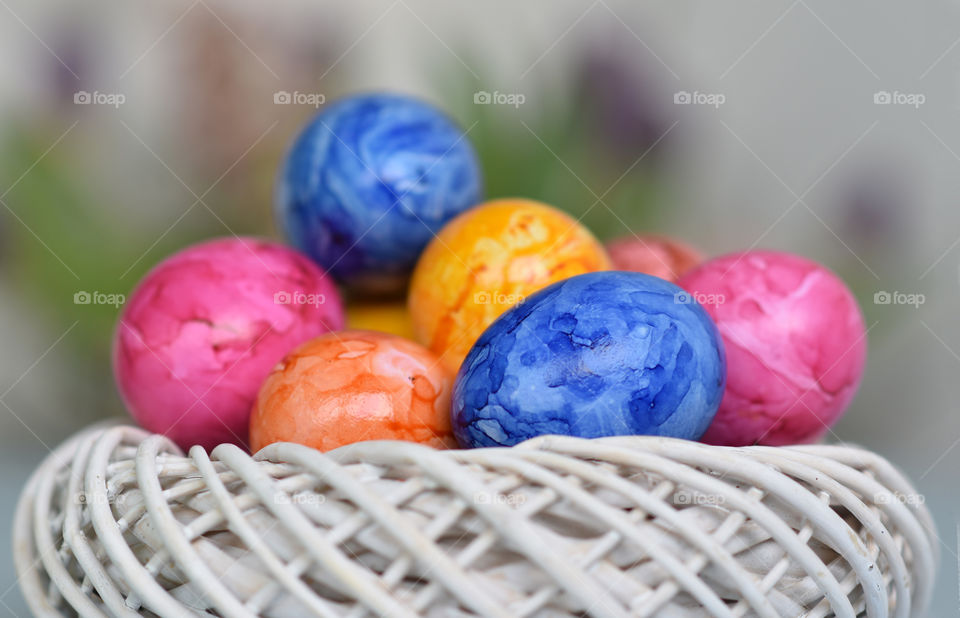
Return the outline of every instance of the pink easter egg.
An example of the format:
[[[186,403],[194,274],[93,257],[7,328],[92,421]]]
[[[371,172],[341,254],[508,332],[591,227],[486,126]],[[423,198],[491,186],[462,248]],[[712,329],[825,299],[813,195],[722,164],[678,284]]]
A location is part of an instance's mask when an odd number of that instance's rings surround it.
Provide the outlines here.
[[[640,236],[630,235],[608,242],[606,248],[615,268],[621,270],[646,273],[674,283],[686,273],[703,261],[702,253],[682,242],[668,237],[651,235]]]
[[[119,391],[132,416],[147,430],[165,434],[184,449],[197,443],[209,449],[222,442],[246,445],[250,412],[261,383],[285,354],[302,342],[344,326],[343,306],[332,280],[312,260],[282,245],[249,238],[212,240],[186,249],[161,262],[137,285],[121,315],[114,337],[114,371]]]
[[[701,441],[711,444],[740,446],[754,444],[781,445],[816,441],[840,418],[858,390],[866,360],[867,340],[864,319],[856,300],[843,281],[826,268],[801,256],[771,251],[749,251],[720,257],[706,262],[680,279],[679,284],[704,306],[717,323],[727,354],[727,386],[719,411]]]

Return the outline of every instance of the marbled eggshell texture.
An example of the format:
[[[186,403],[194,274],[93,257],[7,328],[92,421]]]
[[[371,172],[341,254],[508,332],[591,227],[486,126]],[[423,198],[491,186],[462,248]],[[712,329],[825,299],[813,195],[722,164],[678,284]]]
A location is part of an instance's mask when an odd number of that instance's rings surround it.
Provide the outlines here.
[[[302,444],[325,451],[347,444],[367,440],[408,440],[442,448],[455,445],[451,432],[449,412],[452,378],[431,352],[414,342],[396,336],[370,331],[346,330],[316,338],[295,349],[279,364],[264,382],[251,415],[250,431],[252,450],[257,451],[269,444],[282,441]]]
[[[492,201],[473,209],[451,221],[428,246],[416,267],[409,292],[409,306],[417,339],[439,355],[450,370],[455,373],[469,350],[485,328],[507,309],[551,283],[574,275],[610,268],[610,261],[602,246],[588,230],[567,214],[541,203],[523,199],[502,199]]]
[[[147,430],[165,434],[185,449],[197,443],[209,449],[222,442],[245,444],[251,406],[262,381],[288,350],[313,337],[343,326],[343,308],[332,280],[308,258],[286,247],[258,240],[233,238],[203,243],[181,251],[156,266],[136,287],[121,315],[114,337],[114,370],[118,388],[132,416]]]
[[[606,247],[615,269],[650,274],[674,283],[683,275],[702,262],[703,258],[699,251],[681,241],[663,236],[647,235],[629,235],[608,242]]]
[[[369,295],[401,295],[422,249],[449,219],[482,201],[482,178],[477,156],[467,136],[450,118],[430,104],[405,96],[390,94],[362,94],[341,99],[324,108],[298,136],[283,165],[276,190],[275,208],[279,224],[289,242],[314,258],[352,292]]]
[[[505,313],[492,324],[472,348],[456,379],[453,400],[453,427],[459,443],[466,447],[512,445],[541,434],[561,434],[590,438],[615,435],[643,434],[698,439],[713,419],[723,393],[725,372],[724,352],[718,332],[706,312],[673,284],[642,273],[607,271],[580,275],[551,285]]]
[[[842,280],[824,267],[801,256],[771,251],[748,251],[710,260],[681,279],[680,285],[697,297],[711,296],[715,301],[705,306],[716,321],[725,343],[729,364],[726,394],[714,421],[702,440],[719,445],[782,445],[816,441],[837,421],[855,396],[865,365],[867,342],[864,319],[855,298]]]

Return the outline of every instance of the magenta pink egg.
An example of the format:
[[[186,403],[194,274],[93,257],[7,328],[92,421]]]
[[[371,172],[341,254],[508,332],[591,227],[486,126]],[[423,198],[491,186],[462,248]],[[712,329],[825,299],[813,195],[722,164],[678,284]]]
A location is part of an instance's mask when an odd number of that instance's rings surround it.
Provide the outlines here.
[[[781,445],[816,441],[842,416],[859,387],[866,359],[867,340],[864,319],[855,298],[842,280],[824,267],[801,256],[771,251],[750,251],[712,259],[681,278],[679,284],[704,306],[717,323],[726,349],[728,370],[726,391],[718,413],[701,441],[712,444],[741,446],[750,444]]]
[[[197,443],[209,449],[222,442],[246,444],[250,410],[263,380],[288,351],[306,340],[343,327],[344,315],[341,301],[332,280],[308,258],[284,246],[255,239],[220,239],[188,248],[161,262],[140,282],[123,311],[114,336],[114,369],[118,388],[131,414],[145,429],[166,434],[184,449]]]

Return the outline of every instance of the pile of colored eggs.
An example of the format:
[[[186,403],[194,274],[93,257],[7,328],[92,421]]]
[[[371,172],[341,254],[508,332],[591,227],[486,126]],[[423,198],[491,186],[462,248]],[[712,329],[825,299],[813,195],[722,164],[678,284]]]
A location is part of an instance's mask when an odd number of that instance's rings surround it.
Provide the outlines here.
[[[121,395],[134,418],[149,430],[164,433],[184,448],[231,442],[257,450],[276,441],[293,441],[324,450],[363,440],[410,440],[442,448],[511,445],[541,434],[563,434],[587,437],[639,434],[676,437],[723,445],[782,444],[818,440],[840,416],[856,394],[865,362],[867,334],[857,302],[842,281],[825,268],[797,255],[753,250],[708,260],[684,243],[665,237],[630,235],[603,246],[584,226],[560,210],[526,198],[483,201],[481,169],[470,141],[451,119],[427,103],[403,96],[374,94],[345,98],[323,109],[297,138],[280,171],[275,207],[279,227],[292,248],[254,239],[217,240],[186,249],[157,265],[136,288],[118,323],[114,344],[115,374]]]

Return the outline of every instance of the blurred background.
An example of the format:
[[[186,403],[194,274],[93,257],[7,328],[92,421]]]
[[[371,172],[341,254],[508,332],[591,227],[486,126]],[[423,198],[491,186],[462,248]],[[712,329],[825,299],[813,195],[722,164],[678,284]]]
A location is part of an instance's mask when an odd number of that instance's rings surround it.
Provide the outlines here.
[[[574,212],[604,240],[633,231],[673,234],[714,255],[751,246],[796,251],[825,263],[850,283],[861,303],[870,327],[870,361],[860,394],[834,434],[886,455],[914,479],[937,518],[943,559],[932,616],[958,616],[960,416],[960,207],[960,3],[811,0],[715,3],[699,1],[455,2],[436,0],[303,1],[173,0],[146,3],[0,0],[0,393],[0,530],[9,530],[16,496],[35,465],[66,436],[97,419],[124,414],[110,375],[110,340],[120,301],[150,267],[175,250],[202,239],[233,234],[275,236],[270,207],[274,170],[295,133],[322,101],[359,90],[388,89],[420,95],[443,106],[462,124],[482,155],[489,197],[522,194]],[[0,561],[0,614],[27,615],[9,559]],[[0,535],[0,554],[9,555],[9,534]]]

